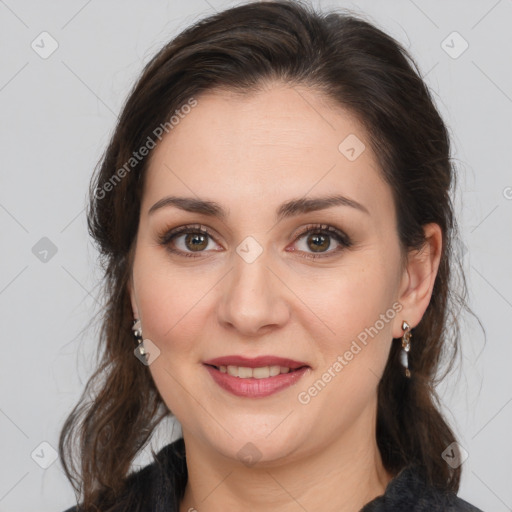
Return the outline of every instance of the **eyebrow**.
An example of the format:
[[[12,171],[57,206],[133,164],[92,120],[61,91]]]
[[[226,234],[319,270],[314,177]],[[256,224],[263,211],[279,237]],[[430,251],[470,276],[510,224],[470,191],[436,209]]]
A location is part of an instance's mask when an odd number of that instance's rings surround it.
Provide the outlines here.
[[[368,209],[363,205],[354,200],[341,195],[333,195],[329,196],[314,198],[301,198],[288,201],[280,205],[276,212],[276,221],[295,216],[304,213],[321,210],[337,206],[344,206],[353,208],[369,215]],[[219,204],[213,201],[187,197],[168,196],[161,199],[154,204],[148,211],[149,215],[162,208],[172,206],[190,212],[218,218],[225,221],[229,213]]]

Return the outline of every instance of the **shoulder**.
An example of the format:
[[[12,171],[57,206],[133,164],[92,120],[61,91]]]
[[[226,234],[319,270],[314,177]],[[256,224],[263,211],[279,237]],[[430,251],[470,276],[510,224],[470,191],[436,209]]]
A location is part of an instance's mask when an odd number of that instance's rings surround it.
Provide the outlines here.
[[[129,474],[125,479],[123,486],[123,490],[114,505],[110,505],[109,512],[131,512],[136,510],[140,512],[154,512],[158,511],[175,512],[182,497],[186,483],[187,476],[184,442],[181,438],[163,447],[156,455],[152,463]],[[81,508],[77,505],[63,511],[66,512],[81,512]],[[102,506],[103,502],[96,504]]]
[[[361,512],[457,512],[484,512],[460,498],[456,494],[442,490],[427,484],[419,467],[415,466],[406,467],[394,478],[389,483],[384,494],[376,498],[362,508]]]

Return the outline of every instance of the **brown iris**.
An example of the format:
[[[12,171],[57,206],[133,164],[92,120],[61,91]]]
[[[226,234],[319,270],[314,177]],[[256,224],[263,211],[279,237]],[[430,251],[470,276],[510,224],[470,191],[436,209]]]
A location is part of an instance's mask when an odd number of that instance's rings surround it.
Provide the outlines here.
[[[206,248],[208,244],[208,235],[199,233],[191,233],[186,235],[185,240],[185,245],[193,251],[200,251]],[[191,245],[188,245],[190,241]]]
[[[324,250],[328,249],[330,245],[330,241],[328,236],[322,234],[313,234],[309,235],[307,239],[308,247],[315,252],[321,252]],[[314,245],[309,245],[310,240]]]

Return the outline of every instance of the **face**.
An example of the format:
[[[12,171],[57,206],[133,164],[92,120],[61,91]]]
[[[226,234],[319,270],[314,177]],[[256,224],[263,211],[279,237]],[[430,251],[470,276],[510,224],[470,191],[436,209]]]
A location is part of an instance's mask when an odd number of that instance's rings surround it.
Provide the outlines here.
[[[402,317],[398,301],[402,275],[394,204],[390,188],[382,179],[365,131],[354,117],[310,89],[277,84],[246,97],[212,90],[196,98],[197,104],[152,151],[143,194],[130,290],[134,316],[141,319],[143,336],[161,351],[148,368],[162,397],[181,424],[186,438],[226,458],[256,457],[263,463],[290,460],[368,433],[374,428],[377,385],[386,363],[393,337],[400,337]],[[190,200],[170,202],[149,209],[168,196]],[[346,198],[329,203],[308,201],[336,197]]]

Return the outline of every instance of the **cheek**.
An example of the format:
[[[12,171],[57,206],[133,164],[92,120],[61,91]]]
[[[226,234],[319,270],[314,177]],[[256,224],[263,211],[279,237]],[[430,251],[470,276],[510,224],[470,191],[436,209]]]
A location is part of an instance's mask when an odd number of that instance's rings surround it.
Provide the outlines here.
[[[341,327],[341,332],[352,326],[366,327],[375,323],[381,313],[383,314],[391,307],[393,299],[393,281],[383,268],[372,266],[358,266],[354,265],[338,270],[334,270],[328,274],[315,276],[313,287],[309,283],[305,283],[304,292],[305,301],[318,315],[327,325]]]
[[[170,411],[187,424],[187,419],[194,409],[190,403],[190,393],[201,384],[195,381],[198,375],[190,371],[192,362],[201,360],[199,341],[204,335],[207,313],[205,309],[207,305],[205,293],[214,285],[206,286],[209,277],[200,277],[186,271],[176,272],[160,258],[158,262],[154,255],[145,259],[141,257],[135,264],[134,269],[139,307],[142,312],[144,338],[152,341],[160,351],[159,357],[149,366],[149,370],[162,398]],[[199,417],[194,419],[191,424],[200,423]]]
[[[134,277],[136,281],[138,302],[143,319],[142,323],[144,338],[149,338],[158,346],[161,351],[173,351],[177,353],[183,350],[191,350],[194,346],[193,340],[197,338],[204,329],[205,321],[205,309],[207,302],[207,293],[215,283],[211,273],[201,275],[185,270],[177,271],[153,256],[145,259],[141,257],[134,267]]]
[[[397,316],[399,307],[394,301],[395,284],[394,277],[381,261],[365,258],[366,264],[362,263],[362,256],[358,264],[351,264],[322,276],[315,276],[315,287],[304,287],[304,301],[317,315],[321,321],[314,337],[316,345],[323,354],[323,364],[329,367],[338,356],[346,353],[352,368],[361,365],[374,369],[379,373],[386,362],[392,337],[393,319]]]

